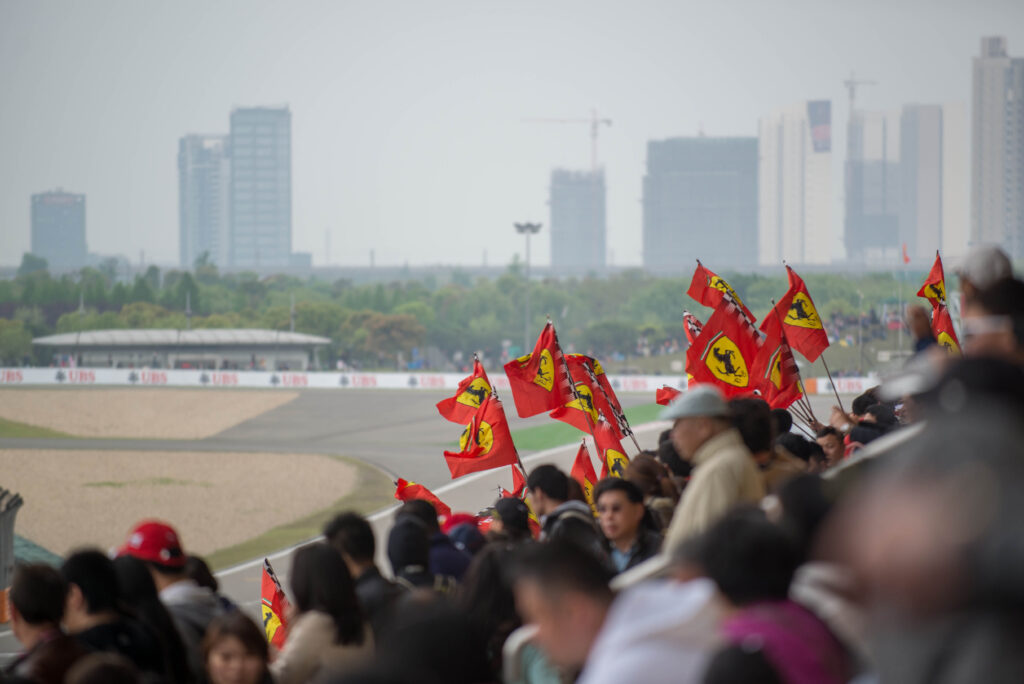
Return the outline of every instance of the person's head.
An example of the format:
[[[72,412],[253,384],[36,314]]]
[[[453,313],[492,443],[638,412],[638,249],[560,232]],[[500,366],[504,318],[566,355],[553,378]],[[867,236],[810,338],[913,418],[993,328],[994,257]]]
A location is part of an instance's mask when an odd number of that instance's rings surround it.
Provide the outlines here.
[[[637,485],[646,497],[667,497],[677,500],[680,495],[671,479],[668,468],[647,452],[638,455],[630,462],[625,471],[624,478]]]
[[[536,625],[538,630],[535,641],[553,663],[561,667],[578,668],[584,663],[602,626],[613,597],[609,584],[608,572],[594,556],[576,545],[541,543],[521,548],[514,564],[514,588],[518,612],[524,621]]]
[[[588,503],[583,488],[578,481],[570,477],[567,480],[567,500],[572,501],[579,501],[584,503]]]
[[[65,684],[141,684],[143,680],[142,674],[128,659],[118,653],[91,653],[78,660],[67,672],[64,680]]]
[[[526,487],[532,509],[539,516],[547,515],[559,505],[569,500],[569,491],[568,476],[554,465],[544,464],[533,469],[528,476]]]
[[[719,390],[710,385],[700,385],[688,390],[670,404],[661,414],[661,419],[673,421],[671,440],[678,454],[685,460],[691,460],[698,449],[709,440],[727,430],[731,427],[729,408]]]
[[[502,497],[497,500],[494,507],[492,531],[502,533],[511,541],[519,541],[529,539],[533,536],[529,526],[529,509],[525,503],[517,497]]]
[[[421,521],[431,535],[439,533],[441,531],[436,508],[431,502],[421,499],[413,499],[403,503],[396,513],[396,519],[403,517],[412,517]]]
[[[793,423],[793,417],[787,409],[779,408],[771,410],[772,431],[776,437],[787,433],[792,429]]]
[[[929,315],[926,309],[919,305],[914,304],[907,306],[906,311],[907,323],[911,336],[916,340],[922,340],[934,337],[931,327],[931,323]]]
[[[835,427],[827,426],[818,431],[816,435],[816,443],[821,446],[825,454],[828,467],[834,466],[841,461],[844,455],[844,450],[843,437]]]
[[[829,468],[829,462],[824,450],[817,442],[808,442],[808,448],[809,456],[807,464],[807,472],[816,474],[821,473]]]
[[[728,401],[734,427],[738,430],[746,446],[757,461],[763,464],[770,460],[774,435],[772,431],[772,418],[770,406],[763,399],[755,398],[736,398]]]
[[[620,549],[629,548],[637,537],[646,511],[643,501],[643,493],[634,483],[624,479],[609,477],[598,482],[594,491],[594,499],[601,529],[608,541]]]
[[[199,586],[208,588],[215,593],[219,591],[219,583],[206,562],[203,558],[195,555],[186,556],[185,575],[197,583]]]
[[[120,588],[117,573],[112,561],[101,551],[92,548],[71,553],[62,565],[60,571],[67,586],[67,592],[64,622],[69,632],[79,632],[91,626],[91,617],[119,612]]]
[[[774,443],[789,452],[792,455],[804,461],[808,461],[809,457],[809,442],[798,433],[789,432],[779,436]]]
[[[1024,281],[1011,278],[1005,278],[978,292],[976,298],[964,309],[963,320],[964,353],[969,356],[988,356],[1002,358],[1019,364],[1024,362]]]
[[[956,272],[960,279],[961,290],[963,291],[965,303],[969,305],[974,301],[981,291],[988,289],[999,280],[1012,277],[1012,265],[1008,256],[1000,247],[992,244],[980,244],[972,247]]]
[[[764,652],[763,644],[759,639],[752,638],[748,642],[728,645],[720,650],[711,658],[704,676],[703,684],[782,684],[783,680],[773,666]]]
[[[292,603],[298,614],[316,611],[329,615],[333,620],[337,631],[335,641],[340,644],[361,643],[364,635],[363,616],[356,596],[354,583],[346,565],[337,551],[327,544],[318,542],[301,548],[294,554],[289,580],[292,591]]]
[[[376,550],[374,533],[368,521],[361,515],[353,511],[348,511],[339,514],[327,523],[322,531],[327,542],[341,555],[353,576],[357,576],[367,569],[373,566]]]
[[[269,653],[266,637],[255,623],[246,615],[240,611],[233,611],[215,618],[208,627],[202,645],[203,659],[209,684],[259,684],[266,679]]]
[[[779,524],[788,532],[796,545],[802,561],[810,556],[818,531],[832,508],[832,500],[826,493],[824,481],[818,475],[804,474],[793,478],[783,484],[778,493],[778,497],[782,513]]]
[[[879,403],[876,394],[876,389],[874,388],[865,392],[854,399],[851,405],[851,413],[858,419],[862,419],[867,413],[868,408],[873,405]]]
[[[659,442],[657,453],[657,458],[659,462],[668,467],[673,475],[683,478],[689,477],[692,470],[692,464],[682,458],[676,449],[674,444],[671,439],[672,430],[666,430],[665,433],[669,435],[668,439]]]
[[[752,506],[732,510],[708,529],[701,548],[703,566],[708,576],[715,582],[723,596],[733,605],[739,607],[762,601],[781,601],[787,598],[791,581],[800,560],[796,544],[788,533],[768,520],[763,511]]]
[[[898,422],[895,412],[889,404],[878,403],[868,407],[864,417],[865,421],[873,422],[883,428],[888,430],[897,426]]]
[[[488,642],[498,647],[510,633],[522,623],[516,611],[510,568],[516,546],[502,543],[492,543],[487,545],[475,556],[455,594],[455,606],[470,617],[472,621],[487,633]]]
[[[147,520],[141,522],[130,532],[127,540],[118,551],[118,555],[132,556],[146,563],[159,590],[173,583],[186,579],[185,568],[187,558],[175,529],[168,524],[158,520]]]
[[[40,630],[51,629],[60,625],[63,615],[65,606],[66,584],[58,571],[49,565],[41,564],[16,565],[8,597],[11,614],[12,630],[16,638],[28,649],[34,641],[35,636]]]
[[[429,567],[429,560],[430,540],[425,524],[417,518],[408,517],[396,519],[388,535],[387,552],[388,558],[394,574],[398,575],[408,568],[417,568],[425,572]]]

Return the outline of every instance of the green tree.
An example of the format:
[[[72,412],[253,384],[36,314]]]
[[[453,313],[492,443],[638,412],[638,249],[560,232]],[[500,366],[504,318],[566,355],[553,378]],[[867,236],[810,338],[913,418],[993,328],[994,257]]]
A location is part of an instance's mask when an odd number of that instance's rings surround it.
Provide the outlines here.
[[[48,268],[48,263],[46,259],[27,252],[23,254],[22,261],[17,272],[17,276],[23,276],[40,271],[46,271]]]
[[[0,319],[0,363],[6,364],[21,364],[25,358],[31,353],[32,345],[32,335],[24,326],[21,321],[15,320]]]

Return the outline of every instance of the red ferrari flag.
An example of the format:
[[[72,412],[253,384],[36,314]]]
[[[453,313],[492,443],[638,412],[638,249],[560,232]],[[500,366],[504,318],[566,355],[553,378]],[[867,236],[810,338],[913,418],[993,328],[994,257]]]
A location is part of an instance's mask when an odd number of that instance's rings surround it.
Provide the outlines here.
[[[526,493],[526,478],[521,469],[517,466],[512,466],[513,474],[513,495],[520,498],[524,498]]]
[[[765,401],[773,408],[787,408],[803,395],[797,364],[784,336],[778,337],[769,336],[762,345],[754,364],[753,373],[756,385]]]
[[[789,289],[773,310],[767,314],[759,328],[770,337],[781,334],[782,329],[790,346],[811,361],[815,361],[829,345],[828,336],[803,280],[787,265]]]
[[[279,581],[270,564],[265,557],[264,561],[261,582],[261,609],[264,629],[269,643],[279,649],[283,648],[286,639],[288,626],[286,614],[289,607],[289,603]]]
[[[396,482],[395,498],[404,502],[415,499],[421,499],[430,502],[436,509],[438,516],[451,516],[451,510],[449,506],[444,503],[425,486],[399,478]]]
[[[656,390],[656,402],[658,405],[667,406],[677,397],[681,395],[680,391],[667,385]]]
[[[579,483],[584,492],[588,503],[594,506],[593,497],[593,489],[598,480],[596,473],[593,467],[591,457],[584,440],[581,444],[574,461],[572,468],[570,472],[570,476]]]
[[[573,399],[570,381],[566,372],[562,352],[559,346],[553,325],[549,321],[542,331],[531,354],[520,357],[506,364],[504,368],[509,381],[517,411],[520,417],[527,417],[560,408]]]
[[[937,250],[935,261],[925,281],[917,293],[918,296],[928,299],[931,302],[933,309],[946,304],[946,289],[944,279],[944,270],[939,252]]]
[[[454,396],[440,401],[436,406],[441,416],[452,422],[463,424],[468,422],[477,408],[492,392],[492,387],[480,360],[474,359],[473,373],[461,381]]]
[[[704,326],[702,333],[686,353],[686,369],[694,384],[713,384],[719,387],[728,398],[751,393],[757,388],[756,380],[751,377],[751,370],[759,352],[762,341],[761,335],[735,305],[727,301],[718,307]]]
[[[958,355],[962,353],[959,341],[954,328],[952,319],[945,304],[940,304],[933,309],[932,326],[932,331],[939,345],[945,349],[948,353]]]
[[[444,456],[450,470],[453,479],[470,473],[518,463],[518,456],[511,437],[501,402],[493,394],[484,400],[460,436],[460,452],[444,452]]]
[[[698,318],[685,309],[683,312],[683,319],[685,332],[688,343],[692,345],[701,332],[703,325]]]
[[[564,406],[551,412],[550,417],[569,424],[585,432],[591,433],[593,424],[603,416],[611,422],[620,438],[630,433],[628,423],[620,408],[616,407],[617,399],[614,405],[599,379],[605,375],[598,362],[590,357],[582,354],[569,354],[564,356],[575,388],[576,396]],[[595,363],[601,373],[601,377],[596,374]]]
[[[630,461],[626,455],[619,439],[616,435],[613,427],[606,421],[601,421],[596,425],[593,433],[595,444],[602,461],[602,468],[601,479],[610,475],[620,478],[624,476],[624,472]]]
[[[687,294],[704,306],[715,308],[721,303],[725,294],[730,295],[736,304],[751,321],[756,320],[752,313],[746,308],[736,291],[722,278],[702,265],[701,261],[697,259],[697,267],[692,278]]]

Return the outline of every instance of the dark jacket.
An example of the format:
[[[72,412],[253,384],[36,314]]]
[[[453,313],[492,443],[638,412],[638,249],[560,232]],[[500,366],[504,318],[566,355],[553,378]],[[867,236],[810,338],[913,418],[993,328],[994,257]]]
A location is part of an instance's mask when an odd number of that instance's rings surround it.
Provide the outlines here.
[[[362,573],[355,581],[355,590],[366,620],[370,623],[375,635],[379,638],[381,632],[388,620],[396,600],[406,592],[405,588],[383,577],[375,565]]]
[[[441,532],[431,535],[429,557],[430,569],[435,575],[450,576],[457,581],[461,581],[471,561],[471,556],[457,548],[447,536]]]
[[[54,629],[52,633],[38,643],[34,647],[17,658],[3,670],[3,675],[20,677],[31,680],[37,684],[62,684],[68,670],[82,657],[87,655],[87,651],[77,640]]]
[[[658,554],[662,543],[662,535],[641,524],[636,541],[630,551],[627,563],[621,571],[615,566],[611,544],[606,544],[611,568],[617,572],[623,572]]]
[[[74,635],[77,640],[90,651],[114,653],[124,656],[136,666],[143,673],[163,675],[165,663],[159,639],[147,628],[137,621],[125,619],[101,624]]]

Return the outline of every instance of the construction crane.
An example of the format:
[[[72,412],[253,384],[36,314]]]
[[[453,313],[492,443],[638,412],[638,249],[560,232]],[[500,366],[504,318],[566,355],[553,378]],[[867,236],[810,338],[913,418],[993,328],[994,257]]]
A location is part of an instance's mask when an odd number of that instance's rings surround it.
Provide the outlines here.
[[[592,109],[590,118],[528,118],[523,120],[524,122],[537,123],[551,123],[574,124],[585,123],[590,125],[591,151],[591,167],[593,171],[597,171],[597,154],[599,131],[601,125],[612,126],[612,120],[607,118],[600,118],[596,109]]]
[[[849,97],[849,112],[851,117],[852,117],[854,110],[856,92],[857,86],[870,85],[877,85],[877,82],[872,80],[858,80],[852,70],[849,78],[842,83],[847,88]]]

